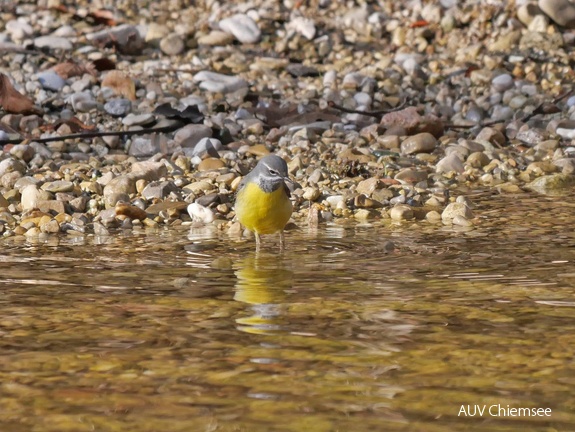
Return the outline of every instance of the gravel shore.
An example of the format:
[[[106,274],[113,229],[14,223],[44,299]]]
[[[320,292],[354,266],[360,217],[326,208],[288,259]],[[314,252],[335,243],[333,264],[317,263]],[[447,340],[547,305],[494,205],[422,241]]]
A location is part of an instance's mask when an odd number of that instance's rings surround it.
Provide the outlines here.
[[[491,188],[498,193],[526,193],[559,194],[575,186],[575,95],[572,91],[575,5],[565,1],[514,2],[474,1],[395,2],[388,0],[358,6],[329,0],[280,2],[260,0],[250,2],[122,1],[109,10],[107,1],[75,2],[46,0],[0,7],[0,144],[0,233],[5,236],[86,235],[109,235],[117,228],[141,230],[193,224],[214,224],[230,234],[241,235],[244,229],[233,218],[234,189],[262,155],[275,153],[285,158],[296,182],[294,222],[299,226],[350,220],[375,223],[453,224],[471,230],[479,221],[466,192]]]

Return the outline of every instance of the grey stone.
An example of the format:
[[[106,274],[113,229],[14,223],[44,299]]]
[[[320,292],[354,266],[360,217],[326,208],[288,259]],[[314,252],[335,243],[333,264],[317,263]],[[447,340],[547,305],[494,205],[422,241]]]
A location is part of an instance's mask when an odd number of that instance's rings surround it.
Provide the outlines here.
[[[497,91],[499,92],[503,92],[512,88],[514,84],[514,82],[513,77],[509,74],[501,74],[492,79],[491,83],[493,88]]]
[[[90,92],[79,92],[71,95],[68,100],[72,107],[74,111],[79,112],[88,112],[98,107],[98,103]]]
[[[12,40],[19,41],[26,38],[31,36],[34,31],[33,27],[22,17],[21,18],[13,20],[6,22],[5,27],[5,31],[10,35]]]
[[[440,160],[436,165],[436,173],[448,173],[452,172],[461,173],[464,171],[464,166],[462,161],[459,156],[455,153],[451,153]]]
[[[154,155],[160,151],[159,141],[154,139],[141,136],[143,137],[134,137],[129,148],[128,154],[131,156],[140,157],[146,157]]]
[[[144,34],[143,36],[138,28],[138,27],[128,24],[124,24],[110,28],[108,27],[100,31],[86,35],[87,39],[96,44],[103,45],[113,41],[122,53],[127,53],[136,54],[142,50],[145,46]]]
[[[214,138],[203,138],[192,148],[187,148],[187,147],[183,149],[186,156],[190,157],[201,156],[207,154],[213,157],[219,158],[219,153],[217,152],[223,148],[222,143],[218,140]]]
[[[114,99],[108,102],[104,106],[104,110],[109,114],[116,117],[122,117],[126,115],[131,112],[132,108],[132,104],[130,100],[122,98],[123,99]]]
[[[568,0],[539,0],[538,3],[540,9],[555,22],[560,25],[571,29],[575,28],[575,4],[574,4]]]
[[[178,55],[182,53],[185,49],[185,45],[184,41],[181,36],[175,33],[172,33],[162,38],[160,42],[160,48],[164,54],[171,56]]]
[[[527,26],[532,22],[534,18],[542,13],[541,9],[534,3],[527,3],[522,5],[517,8],[517,17],[521,23]]]
[[[180,129],[175,133],[174,137],[174,141],[178,144],[183,147],[188,147],[192,148],[203,138],[211,138],[213,133],[212,128],[208,126],[201,124],[189,124]]]
[[[176,187],[174,183],[170,181],[155,181],[147,185],[142,192],[142,197],[149,199],[163,199],[167,197],[170,193],[179,191],[178,187]]]
[[[147,125],[155,121],[154,115],[150,113],[136,114],[130,113],[122,120],[122,124],[126,126]]]
[[[37,75],[37,79],[41,84],[44,89],[58,92],[66,85],[66,81],[62,77],[52,70],[47,70],[49,71],[42,72]]]

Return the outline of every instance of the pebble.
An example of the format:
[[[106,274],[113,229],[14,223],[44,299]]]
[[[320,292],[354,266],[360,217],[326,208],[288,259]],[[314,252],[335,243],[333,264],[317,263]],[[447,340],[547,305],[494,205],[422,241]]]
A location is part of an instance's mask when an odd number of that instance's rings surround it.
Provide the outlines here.
[[[189,124],[180,129],[175,133],[174,138],[174,142],[175,142],[183,147],[187,147],[194,148],[202,138],[211,138],[213,133],[211,128],[205,125],[201,124]]]
[[[88,112],[98,107],[98,104],[90,92],[80,92],[70,95],[68,100],[72,107],[74,111],[79,112]]]
[[[402,142],[400,147],[403,154],[408,155],[420,153],[426,153],[430,152],[434,150],[437,144],[437,140],[431,133],[426,132],[411,136],[407,138]]]
[[[34,39],[34,46],[40,49],[59,50],[68,51],[73,49],[73,43],[68,39],[63,37],[51,36],[41,36]]]
[[[55,72],[50,70],[38,74],[37,77],[38,80],[44,89],[57,92],[62,90],[65,85],[66,85],[66,81]]]
[[[214,157],[219,157],[218,151],[223,148],[222,142],[214,138],[205,137],[200,139],[190,151],[185,153],[191,157],[200,157],[206,154],[208,154]],[[188,149],[186,147],[184,150]]]
[[[552,174],[539,177],[526,185],[525,188],[546,195],[556,195],[565,193],[570,190],[575,186],[575,176],[561,173],[562,174]]]
[[[512,76],[508,74],[501,74],[492,79],[491,83],[493,88],[497,91],[502,93],[503,92],[510,89],[514,87],[514,81]]]
[[[340,204],[344,202],[344,197],[341,195],[331,195],[333,196],[328,196],[326,199],[327,204],[333,209],[337,208]]]
[[[184,41],[181,36],[175,33],[172,33],[162,38],[160,42],[160,48],[164,54],[171,56],[180,55],[183,51],[184,53],[185,45]]]
[[[372,178],[360,181],[357,186],[356,191],[357,193],[366,195],[367,196],[371,196],[374,191],[378,188],[380,183],[380,179],[376,177],[372,177]]]
[[[121,98],[119,99],[114,99],[104,104],[104,110],[109,114],[115,117],[123,117],[130,113],[132,109],[132,102],[127,99]]]
[[[20,18],[15,20],[11,20],[5,23],[5,29],[6,33],[10,35],[11,39],[15,41],[19,41],[26,38],[31,36],[35,32],[32,26],[25,21],[27,20]]]
[[[201,35],[203,36],[198,37],[197,42],[199,45],[216,46],[225,46],[231,44],[235,37],[231,34],[223,31],[217,30],[213,30],[206,35]]]
[[[134,205],[123,203],[117,203],[114,208],[116,216],[124,216],[131,219],[143,220],[147,218],[147,214],[145,211]]]
[[[285,26],[289,29],[292,29],[306,38],[306,39],[311,40],[315,38],[317,30],[314,21],[311,19],[299,16],[291,19],[289,23]]]
[[[473,226],[473,223],[463,216],[458,214],[453,217],[452,222],[453,225],[463,226],[465,227],[469,227]]]
[[[572,29],[575,28],[575,5],[568,0],[539,0],[538,3],[539,8],[556,23],[564,27]]]
[[[196,203],[191,203],[187,208],[188,213],[192,219],[192,220],[196,222],[200,222],[206,224],[212,223],[214,221],[215,217],[214,213],[208,208]]]
[[[148,125],[156,120],[152,113],[135,114],[131,113],[125,116],[122,120],[122,124],[129,127],[134,126],[141,126]]]
[[[123,24],[115,27],[107,27],[103,30],[85,35],[87,39],[96,45],[104,46],[110,44],[116,47],[121,52],[127,54],[140,54],[145,45],[145,41],[144,36],[136,26],[129,24]]]
[[[198,165],[197,170],[201,172],[217,170],[223,168],[225,168],[225,164],[221,159],[213,158],[206,158],[201,161]]]
[[[470,154],[467,158],[466,163],[475,168],[481,168],[488,164],[490,161],[489,157],[483,152],[475,152]],[[457,172],[462,172],[462,170],[456,171],[458,170],[453,170]],[[462,167],[458,167],[459,169]]]
[[[394,179],[399,181],[403,183],[413,184],[423,182],[421,181],[426,181],[428,177],[428,173],[425,171],[417,170],[410,168],[403,169],[394,176]]]
[[[22,161],[27,163],[31,161],[35,154],[36,153],[34,149],[31,145],[23,144],[14,145],[9,151],[10,155],[22,160]]]
[[[52,194],[46,191],[38,189],[37,185],[29,185],[24,187],[21,191],[21,200],[20,200],[23,210],[32,209],[37,208],[40,201],[50,200],[52,198]]]
[[[261,32],[256,22],[246,14],[242,14],[240,13],[224,19],[219,22],[219,26],[222,31],[232,34],[239,42],[247,44],[253,44],[258,42],[261,36]]]
[[[451,221],[457,216],[463,217],[467,219],[471,219],[474,217],[473,213],[469,207],[465,203],[455,202],[447,205],[447,207],[442,211],[441,217],[443,221]]]
[[[148,200],[157,199],[164,199],[168,197],[171,193],[177,193],[180,189],[171,181],[155,181],[146,185],[144,189],[141,192],[142,197]]]
[[[433,210],[426,213],[426,220],[432,223],[439,223],[441,220],[441,216],[438,211]]]
[[[70,181],[60,180],[61,181],[56,181],[44,183],[41,187],[42,190],[53,193],[62,192],[72,192],[74,189],[74,183]]]
[[[374,218],[376,215],[376,213],[368,209],[360,209],[354,212],[354,218],[359,221],[366,221],[366,220]]]
[[[52,233],[50,234],[58,233],[60,230],[60,226],[58,222],[54,219],[47,217],[48,220],[40,221],[38,228],[39,228],[41,232],[46,233]]]
[[[437,162],[436,167],[436,173],[448,173],[452,172],[461,173],[464,171],[464,166],[462,161],[459,156],[455,153],[451,153],[443,158]]]
[[[390,209],[390,216],[392,220],[399,221],[406,220],[410,220],[414,218],[414,214],[412,209],[409,205],[400,204]]]
[[[303,199],[313,202],[317,200],[321,195],[321,191],[317,188],[311,187],[307,187],[303,189],[304,193],[302,195]]]
[[[194,82],[200,83],[200,88],[212,92],[216,92],[225,94],[235,92],[242,89],[246,89],[248,85],[246,81],[242,78],[209,71],[202,71],[193,76]]]

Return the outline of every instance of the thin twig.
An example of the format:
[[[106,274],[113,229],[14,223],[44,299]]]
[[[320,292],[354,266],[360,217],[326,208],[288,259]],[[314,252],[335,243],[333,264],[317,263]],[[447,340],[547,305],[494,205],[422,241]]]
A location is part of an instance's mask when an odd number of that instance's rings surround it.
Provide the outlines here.
[[[95,132],[87,132],[75,134],[56,136],[41,138],[33,138],[29,137],[4,140],[0,140],[0,146],[8,144],[18,144],[26,140],[40,143],[44,143],[57,141],[61,141],[73,139],[81,139],[110,136],[127,136],[144,135],[154,133],[165,133],[174,131],[182,127],[182,124],[178,122],[172,125],[163,127],[138,130],[120,131],[113,131],[103,132],[99,131]]]
[[[372,117],[378,118],[386,114],[393,112],[398,111],[404,108],[407,104],[407,100],[404,100],[399,106],[386,110],[371,111],[367,111],[351,109],[347,108],[336,103],[332,101],[328,101],[328,106],[337,110],[341,111],[345,113],[354,114],[359,114]]]
[[[487,122],[474,124],[475,125],[460,125],[446,124],[445,127],[452,129],[471,129],[477,127],[487,127],[504,122],[506,120],[500,119]],[[549,114],[542,109],[547,104],[544,102],[542,102],[531,112],[525,115],[518,120],[523,124],[536,115],[541,114]],[[550,104],[554,105],[567,97],[574,92],[571,89],[553,99]]]

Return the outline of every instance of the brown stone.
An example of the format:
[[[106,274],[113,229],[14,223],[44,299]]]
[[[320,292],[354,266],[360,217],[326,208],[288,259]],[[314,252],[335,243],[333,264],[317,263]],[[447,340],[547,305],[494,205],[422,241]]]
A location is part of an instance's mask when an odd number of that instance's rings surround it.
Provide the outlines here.
[[[214,158],[207,158],[203,160],[202,160],[198,166],[198,171],[202,172],[216,170],[223,168],[226,166],[224,162],[220,159]]]

